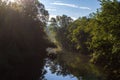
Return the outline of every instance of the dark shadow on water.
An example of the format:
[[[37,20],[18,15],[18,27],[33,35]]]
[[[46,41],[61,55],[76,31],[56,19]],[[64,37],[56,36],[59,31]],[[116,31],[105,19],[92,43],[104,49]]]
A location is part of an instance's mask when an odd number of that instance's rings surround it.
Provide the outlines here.
[[[1,61],[0,62],[0,80],[43,80],[44,78],[44,74],[45,74],[43,69],[44,67],[44,63],[45,65],[44,59],[46,58],[46,54],[44,51],[43,53],[37,52],[31,52],[25,51],[27,52],[23,52],[19,53],[23,55],[12,55],[8,53],[4,53],[4,55],[0,56]]]

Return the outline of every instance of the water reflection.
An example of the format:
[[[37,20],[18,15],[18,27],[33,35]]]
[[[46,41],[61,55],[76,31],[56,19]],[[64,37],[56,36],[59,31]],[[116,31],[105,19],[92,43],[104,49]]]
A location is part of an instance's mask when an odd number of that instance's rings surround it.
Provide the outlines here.
[[[0,80],[43,80],[44,78],[44,74],[45,74],[44,70],[44,66],[45,64],[44,60],[46,57],[46,55],[42,53],[38,52],[21,52],[19,56],[17,55],[16,56],[11,54],[10,52],[10,54],[6,53],[3,54],[5,55],[0,58],[3,61],[0,61]],[[17,54],[18,54],[19,53],[14,53]]]
[[[44,76],[48,79],[46,80],[104,80],[102,72],[100,72],[99,68],[94,65],[89,63],[88,60],[89,58],[78,54],[68,53],[58,53],[57,58],[55,59],[51,58],[51,57],[46,59],[46,63],[45,68],[47,70],[47,74]]]
[[[12,53],[8,53],[8,52],[3,55],[0,56],[0,76],[1,76],[0,80],[104,80],[102,73],[99,70],[99,68],[89,63],[88,60],[89,58],[82,56],[78,54],[70,53],[58,53],[54,55],[53,54],[49,54],[49,56],[46,55],[46,52],[42,51],[43,52],[35,52],[27,51],[25,52],[17,52],[12,55]],[[20,54],[22,55],[17,55]]]
[[[75,77],[72,76],[74,75],[69,75],[65,76],[54,74],[51,72],[50,67],[45,67],[46,71],[47,69],[47,74],[45,74],[45,78],[47,78],[47,80],[77,80],[77,78]]]

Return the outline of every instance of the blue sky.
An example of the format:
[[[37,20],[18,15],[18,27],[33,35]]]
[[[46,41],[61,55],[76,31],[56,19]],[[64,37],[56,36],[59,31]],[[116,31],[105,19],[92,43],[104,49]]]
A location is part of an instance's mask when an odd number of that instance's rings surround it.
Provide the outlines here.
[[[97,8],[100,8],[100,2],[99,4],[98,0],[40,0],[40,2],[44,4],[46,9],[49,11],[50,17],[55,17],[57,15],[63,15],[64,14],[71,17],[75,19],[80,17],[83,16],[87,16],[91,13],[96,11]]]

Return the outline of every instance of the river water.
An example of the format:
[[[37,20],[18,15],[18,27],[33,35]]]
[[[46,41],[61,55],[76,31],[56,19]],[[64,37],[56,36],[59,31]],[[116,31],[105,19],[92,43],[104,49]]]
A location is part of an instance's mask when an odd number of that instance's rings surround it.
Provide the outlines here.
[[[71,53],[67,52],[65,53],[59,52],[54,54],[50,54],[50,52],[47,56],[46,53],[40,52],[42,53],[28,52],[21,52],[22,55],[16,56],[12,55],[6,56],[8,55],[1,55],[0,58],[0,80],[105,80],[105,75],[103,75],[103,73],[102,69],[94,65],[89,62],[89,58],[86,56],[76,53]]]
[[[44,79],[47,80],[104,80],[105,78],[105,76],[102,71],[101,68],[94,65],[87,61],[90,59],[86,56],[80,55],[82,54],[72,53],[58,53],[58,55],[50,55],[48,59],[47,57],[45,60],[44,71],[45,69]]]

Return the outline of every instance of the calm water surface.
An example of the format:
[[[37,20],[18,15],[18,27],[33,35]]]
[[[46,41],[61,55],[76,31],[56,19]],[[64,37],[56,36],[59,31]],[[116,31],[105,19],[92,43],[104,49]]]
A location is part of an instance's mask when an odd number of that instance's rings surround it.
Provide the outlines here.
[[[58,65],[57,64],[56,72],[52,72],[52,71],[51,67],[55,64],[52,65],[53,62],[51,61],[52,62],[48,62],[51,60],[46,59],[46,63],[44,67],[44,69],[48,72],[45,74],[45,78],[48,80],[77,80],[77,78],[71,74],[65,75],[66,76],[57,74],[58,70],[60,70],[60,66]],[[81,78],[81,80],[82,80],[82,79]]]
[[[46,80],[104,80],[104,79],[103,75],[104,76],[100,69],[101,68],[99,68],[94,65],[89,63],[87,59],[87,57],[79,55],[79,54],[70,53],[64,54],[60,53],[60,54],[56,56],[52,55],[51,54],[50,58],[46,58],[46,62],[44,66],[45,71],[45,75],[44,76]]]
[[[101,68],[96,67],[95,65],[91,64],[88,62],[89,58],[85,56],[79,55],[81,54],[71,53],[60,53],[60,52],[54,55],[52,54],[47,55],[41,52],[42,53],[28,52],[21,52],[22,55],[21,56],[7,55],[1,55],[0,58],[0,80],[104,80],[103,76],[104,76],[100,69]]]

